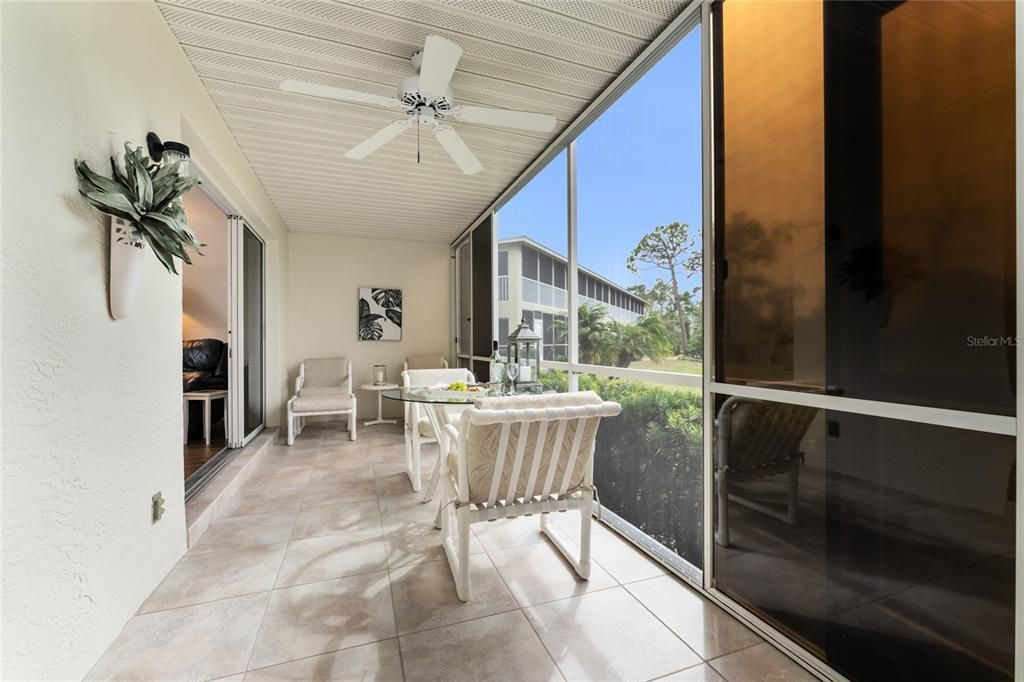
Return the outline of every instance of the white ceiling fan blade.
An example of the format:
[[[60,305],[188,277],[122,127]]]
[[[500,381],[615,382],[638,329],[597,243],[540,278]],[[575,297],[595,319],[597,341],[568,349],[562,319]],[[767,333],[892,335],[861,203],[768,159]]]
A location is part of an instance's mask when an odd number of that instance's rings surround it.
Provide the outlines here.
[[[425,41],[420,69],[419,92],[439,96],[445,93],[462,53],[461,47],[448,39],[435,35],[428,35]]]
[[[473,175],[482,171],[483,167],[477,158],[454,129],[448,126],[438,125],[433,132],[437,140],[464,174]]]
[[[282,91],[290,92],[343,101],[374,105],[391,108],[397,108],[401,105],[396,98],[371,94],[353,90],[294,80],[286,80],[281,82],[279,86]]]
[[[457,119],[465,122],[545,132],[552,132],[557,120],[550,114],[537,113],[495,109],[465,105],[455,107],[454,114]]]
[[[410,127],[410,120],[392,122],[376,133],[351,149],[344,154],[346,158],[359,160],[365,158],[372,153],[397,137]]]

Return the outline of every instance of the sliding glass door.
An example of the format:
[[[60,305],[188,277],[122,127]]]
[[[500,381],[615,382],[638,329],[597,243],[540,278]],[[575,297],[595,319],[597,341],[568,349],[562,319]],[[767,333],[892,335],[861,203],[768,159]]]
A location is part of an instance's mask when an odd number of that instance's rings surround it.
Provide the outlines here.
[[[715,7],[716,69],[716,279],[713,398],[715,412],[713,586],[844,675],[856,679],[1001,680],[1013,679],[1016,483],[1016,344],[1014,4],[995,2],[822,2],[744,3],[729,0]]]
[[[243,447],[265,427],[265,244],[255,231],[240,218],[234,216],[231,220],[231,255],[232,259],[229,382],[231,388],[228,427],[230,447]]]

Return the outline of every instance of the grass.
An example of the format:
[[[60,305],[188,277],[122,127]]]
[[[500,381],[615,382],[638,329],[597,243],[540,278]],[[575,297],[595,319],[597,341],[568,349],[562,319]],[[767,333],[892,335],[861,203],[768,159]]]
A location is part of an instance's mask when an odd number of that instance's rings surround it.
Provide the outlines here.
[[[702,361],[681,357],[679,358],[666,358],[656,362],[647,359],[639,361],[632,362],[629,367],[635,369],[639,369],[659,371],[676,373],[702,375]]]
[[[665,358],[657,362],[649,360],[633,361],[628,368],[695,375],[700,376],[703,370],[701,361],[680,357],[678,358]],[[702,389],[652,382],[645,382],[671,391],[686,392],[701,394]]]

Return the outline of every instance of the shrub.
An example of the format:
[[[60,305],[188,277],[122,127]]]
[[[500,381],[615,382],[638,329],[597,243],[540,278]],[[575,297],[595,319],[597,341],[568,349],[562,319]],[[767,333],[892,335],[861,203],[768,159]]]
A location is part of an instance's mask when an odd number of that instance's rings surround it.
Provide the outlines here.
[[[593,390],[604,399],[619,403],[623,407],[621,415],[603,421],[597,437],[595,460],[595,482],[603,505],[696,566],[700,566],[702,559],[703,508],[702,503],[703,451],[702,397],[697,393],[673,390],[633,380],[607,378],[584,375],[579,378],[580,390]],[[568,375],[564,372],[548,371],[543,373],[542,380],[546,387],[562,392],[568,389]]]

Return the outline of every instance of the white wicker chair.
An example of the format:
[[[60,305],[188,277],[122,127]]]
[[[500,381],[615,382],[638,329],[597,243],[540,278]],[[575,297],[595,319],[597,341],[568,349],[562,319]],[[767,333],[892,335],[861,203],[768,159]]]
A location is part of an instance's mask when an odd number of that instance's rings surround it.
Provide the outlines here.
[[[345,358],[318,358],[304,360],[300,365],[299,373],[295,383],[295,395],[287,402],[287,419],[288,423],[287,444],[292,445],[296,436],[301,434],[307,416],[347,414],[350,439],[354,441],[357,436],[356,417],[357,401],[352,389],[352,371],[351,362]]]
[[[420,491],[422,487],[421,474],[421,448],[423,444],[438,442],[437,435],[426,411],[429,407],[418,403],[406,402],[405,423],[404,428],[407,471],[414,491]],[[401,374],[404,389],[430,386],[442,383],[464,382],[468,384],[475,383],[475,378],[469,370],[461,368],[440,368],[436,369],[408,369]],[[435,468],[424,501],[429,501],[435,491],[440,475],[439,469],[440,462]],[[459,406],[446,406],[443,413],[450,418],[466,408]]]
[[[469,532],[472,523],[540,513],[540,528],[565,557],[583,580],[590,576],[590,533],[594,494],[593,459],[596,435],[601,418],[620,414],[619,404],[603,401],[596,393],[588,392],[481,399],[461,416],[459,429],[446,425],[452,447],[443,481],[445,498],[441,512],[442,539],[460,601],[471,599],[470,575]],[[550,511],[581,510],[581,526],[578,552],[573,550],[546,517]]]

